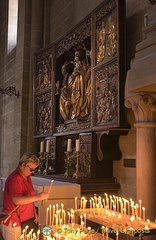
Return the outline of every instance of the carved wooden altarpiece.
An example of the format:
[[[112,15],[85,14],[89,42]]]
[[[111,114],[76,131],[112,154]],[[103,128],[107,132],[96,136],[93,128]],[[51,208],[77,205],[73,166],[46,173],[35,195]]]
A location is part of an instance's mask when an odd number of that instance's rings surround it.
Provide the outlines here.
[[[55,153],[53,157],[53,170],[49,173],[63,174],[65,170],[65,161],[68,138],[72,139],[72,148],[75,152],[75,139],[80,139],[80,154],[82,178],[109,178],[113,177],[113,160],[120,160],[121,156],[118,144],[118,137],[121,133],[120,130],[126,127],[125,123],[124,92],[125,71],[124,40],[124,1],[114,0],[105,0],[88,16],[57,42],[51,46],[45,48],[36,53],[36,76],[34,86],[34,92],[35,114],[36,118],[35,125],[35,137],[41,140],[51,139],[51,145]],[[102,148],[108,147],[105,143],[101,144],[104,139],[109,139],[113,152],[113,144],[116,145],[114,152],[116,155],[110,159]],[[104,133],[107,137],[101,138]],[[113,128],[114,130],[114,138],[113,135]],[[109,136],[111,131],[111,138]]]

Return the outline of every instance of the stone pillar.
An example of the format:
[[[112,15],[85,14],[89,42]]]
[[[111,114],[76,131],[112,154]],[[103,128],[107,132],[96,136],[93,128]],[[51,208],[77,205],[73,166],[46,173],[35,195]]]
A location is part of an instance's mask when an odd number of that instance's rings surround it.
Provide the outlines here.
[[[156,93],[145,92],[141,92],[135,95],[132,95],[126,99],[125,103],[126,107],[131,108],[134,112],[136,122],[135,124],[137,137],[136,135],[136,190],[137,202],[142,199],[142,204],[146,209],[146,218],[149,218],[151,220],[156,220],[156,140],[155,136],[156,118]]]

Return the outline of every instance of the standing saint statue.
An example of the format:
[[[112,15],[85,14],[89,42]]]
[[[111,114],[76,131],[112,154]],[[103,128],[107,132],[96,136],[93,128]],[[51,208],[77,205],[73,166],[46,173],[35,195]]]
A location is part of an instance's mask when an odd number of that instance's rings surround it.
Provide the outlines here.
[[[82,49],[80,49],[75,52],[74,63],[75,66],[73,72],[71,76],[72,80],[71,100],[72,109],[72,113],[71,118],[72,119],[80,117],[80,118],[84,118],[88,116],[88,112],[87,97],[86,93],[87,85],[88,82],[86,82],[87,68],[86,58],[85,51]]]

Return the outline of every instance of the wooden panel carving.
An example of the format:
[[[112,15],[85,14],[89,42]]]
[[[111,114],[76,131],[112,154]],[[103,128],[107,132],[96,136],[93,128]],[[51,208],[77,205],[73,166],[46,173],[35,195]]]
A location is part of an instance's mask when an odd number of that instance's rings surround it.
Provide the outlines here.
[[[54,137],[50,138],[50,154],[49,158],[48,167],[49,174],[54,173],[55,173],[56,169],[56,164],[55,159],[56,161],[55,157],[56,159],[56,139],[57,138]]]
[[[52,101],[51,89],[52,85],[52,56],[52,46],[43,49],[39,51],[35,54],[36,66],[35,76],[34,87],[34,97],[35,109],[34,107],[35,113],[35,136],[45,135],[52,133],[52,113],[51,109]]]
[[[44,94],[38,95],[35,97],[36,103],[36,134],[38,135],[51,133],[51,100],[51,92],[49,92]]]
[[[98,9],[96,12],[96,21],[97,21],[103,17],[109,14],[113,9],[117,7],[117,2],[119,1],[115,0],[110,0],[112,1],[108,1],[106,2],[105,0],[106,4],[105,4],[99,8]]]
[[[125,75],[124,52],[124,1],[114,0],[105,0],[95,9],[81,22],[68,33],[52,46],[44,48],[36,53],[36,73],[34,83],[35,125],[35,137],[46,139],[50,139],[50,152],[48,162],[48,173],[62,174],[67,173],[65,177],[84,178],[113,178],[113,161],[121,158],[118,146],[118,137],[115,137],[115,130],[119,132],[119,128],[125,127],[124,110],[124,79]],[[102,141],[102,146],[98,141],[98,133],[113,131],[114,136],[103,136]],[[69,165],[71,159],[77,160],[74,166],[74,174],[69,174]],[[72,151],[67,151],[66,145],[69,138],[72,140]],[[115,143],[116,149],[113,153],[108,148],[111,142]],[[75,149],[75,141],[80,138],[80,151]],[[98,159],[99,153],[99,148],[103,156]]]
[[[99,19],[96,23],[96,64],[98,64],[104,61],[105,59],[105,61],[109,60],[110,57],[114,57],[116,55],[117,51],[118,42],[117,39],[118,34],[117,23],[117,8],[116,1],[112,1],[114,2],[108,4],[104,7],[104,11],[100,10],[101,11],[97,13],[97,19]],[[112,13],[110,16],[110,12]]]
[[[80,43],[84,42],[86,38],[90,36],[91,34],[91,19],[90,17],[86,20],[80,25],[76,28],[69,34],[64,38],[56,44],[56,56],[57,58],[65,53]]]
[[[35,91],[38,91],[46,88],[51,87],[51,68],[52,56],[52,52],[51,48],[47,49],[46,49],[42,52],[37,53],[36,56],[36,73],[35,86]]]
[[[119,108],[118,89],[118,64],[119,63],[115,62],[106,66],[101,69],[96,71],[95,75],[96,85],[96,125],[103,124],[112,123],[116,123],[118,119],[117,120]]]
[[[93,144],[93,134],[91,133],[83,133],[79,135],[80,141],[80,160],[81,172],[84,178],[85,177],[93,177],[93,168],[92,164],[93,150],[92,152]]]
[[[90,111],[91,101],[91,70],[90,47],[90,39],[86,38],[84,42],[79,42],[75,47],[71,49],[66,53],[59,57],[56,62],[57,66],[55,83],[56,87],[56,116],[59,116],[56,120],[56,131],[58,132],[65,131],[69,131],[77,129],[84,129],[90,126],[90,119],[91,115]],[[79,35],[81,35],[79,31]]]

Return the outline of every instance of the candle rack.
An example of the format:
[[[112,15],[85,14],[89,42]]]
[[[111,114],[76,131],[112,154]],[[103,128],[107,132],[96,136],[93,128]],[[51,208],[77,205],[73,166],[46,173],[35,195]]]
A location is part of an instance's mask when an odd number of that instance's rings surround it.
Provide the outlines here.
[[[75,196],[75,209],[71,209],[65,210],[64,204],[58,205],[60,204],[52,205],[50,204],[46,209],[45,224],[42,229],[41,226],[37,233],[37,237],[33,236],[32,231],[28,236],[26,233],[27,229],[24,229],[20,239],[27,240],[32,240],[36,239],[39,240],[42,233],[43,240],[47,239],[46,236],[48,236],[48,239],[63,240],[75,240],[79,239],[88,240],[112,240],[111,233],[115,234],[115,240],[120,240],[120,232],[129,236],[136,237],[140,240],[146,235],[156,234],[156,222],[150,222],[149,219],[145,220],[142,218],[144,217],[143,213],[138,213],[142,215],[140,215],[140,219],[138,219],[138,215],[132,216],[130,212],[134,212],[129,209],[129,201],[125,199],[114,196],[108,196],[107,194],[103,197],[100,196],[98,197],[95,195],[88,200],[84,196],[79,199]],[[97,229],[92,229],[88,224],[90,223],[86,220],[91,220],[89,221],[97,223],[102,226]],[[49,235],[45,235],[45,230],[50,230]],[[123,211],[123,205],[125,208],[127,204],[126,211]],[[114,204],[110,203],[114,200]]]
[[[84,197],[81,198],[80,202],[80,206],[79,210],[77,200],[75,200],[75,213],[78,215],[86,214],[86,218],[90,221],[98,224],[104,226],[104,230],[102,231],[107,231],[107,233],[115,233],[117,240],[119,239],[119,232],[133,237],[138,237],[138,239],[143,239],[144,236],[156,235],[156,222],[153,222],[145,218],[145,209],[142,205],[142,201],[140,199],[139,204],[134,204],[133,199],[128,200],[120,197],[114,196],[109,195],[105,193],[104,199],[100,195],[98,198],[95,194],[89,201]]]

